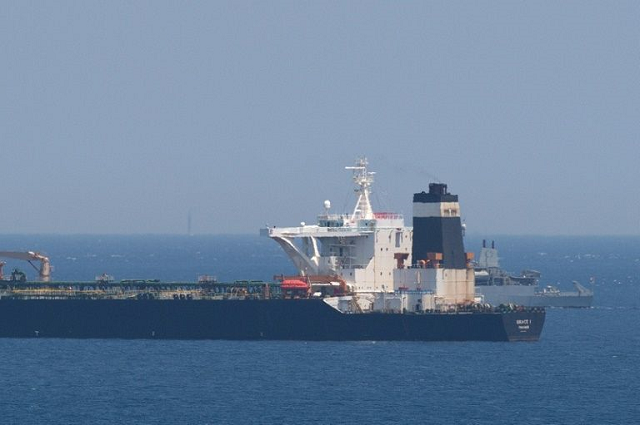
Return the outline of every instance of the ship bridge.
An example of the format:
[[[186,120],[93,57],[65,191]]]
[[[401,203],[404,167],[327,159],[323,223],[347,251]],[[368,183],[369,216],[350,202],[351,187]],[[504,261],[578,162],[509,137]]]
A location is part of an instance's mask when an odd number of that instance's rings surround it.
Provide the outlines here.
[[[409,260],[411,249],[411,228],[405,227],[403,215],[389,212],[374,212],[370,203],[370,192],[374,173],[367,170],[367,162],[365,158],[358,159],[355,166],[345,168],[353,171],[353,180],[356,185],[355,192],[358,198],[352,214],[330,214],[330,201],[324,202],[325,212],[319,215],[315,225],[302,224],[296,227],[272,227],[261,229],[261,234],[275,240],[289,256],[301,275],[336,275],[341,277],[357,291],[377,291],[394,288],[392,272],[395,265],[402,266],[402,262]]]
[[[373,213],[372,219],[360,219],[355,222],[351,221],[349,215],[345,214],[322,214],[318,216],[318,224],[312,225],[301,224],[301,226],[293,227],[275,227],[261,229],[261,235],[272,237],[294,237],[298,236],[331,237],[338,235],[347,237],[352,236],[361,236],[375,231],[375,229],[392,228],[400,228],[404,227],[404,219],[402,214],[382,212],[380,213]]]

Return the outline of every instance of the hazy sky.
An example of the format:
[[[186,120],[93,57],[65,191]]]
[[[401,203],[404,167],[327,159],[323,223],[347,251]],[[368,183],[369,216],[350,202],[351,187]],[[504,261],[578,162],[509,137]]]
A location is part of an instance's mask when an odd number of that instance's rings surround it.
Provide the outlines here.
[[[374,208],[402,212],[410,224],[412,194],[426,189],[435,178],[446,183],[459,197],[469,232],[489,234],[640,234],[640,2],[508,1],[314,2],[4,1],[0,4],[0,182],[2,205],[0,233],[185,233],[190,209],[195,233],[256,233],[265,223],[282,226],[314,221],[326,198],[332,201],[334,213],[351,210],[354,202],[350,174],[343,169],[359,155],[367,155],[376,176]]]

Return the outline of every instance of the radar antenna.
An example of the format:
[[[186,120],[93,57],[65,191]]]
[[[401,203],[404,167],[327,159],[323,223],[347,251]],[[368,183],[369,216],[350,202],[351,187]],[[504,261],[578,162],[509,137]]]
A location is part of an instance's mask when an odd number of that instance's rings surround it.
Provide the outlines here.
[[[373,219],[374,216],[370,201],[371,186],[374,180],[373,175],[374,177],[375,172],[369,172],[367,169],[368,162],[365,156],[356,160],[355,166],[348,166],[344,168],[353,171],[353,180],[358,187],[354,190],[358,195],[358,200],[351,218],[352,223],[362,219]]]

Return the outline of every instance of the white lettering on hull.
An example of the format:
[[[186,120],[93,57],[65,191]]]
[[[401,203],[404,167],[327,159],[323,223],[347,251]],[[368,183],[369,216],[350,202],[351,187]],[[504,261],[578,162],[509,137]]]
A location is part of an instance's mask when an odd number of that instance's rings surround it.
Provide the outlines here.
[[[532,326],[532,319],[518,319],[517,318],[516,323],[520,332],[528,332],[530,329],[531,324]]]

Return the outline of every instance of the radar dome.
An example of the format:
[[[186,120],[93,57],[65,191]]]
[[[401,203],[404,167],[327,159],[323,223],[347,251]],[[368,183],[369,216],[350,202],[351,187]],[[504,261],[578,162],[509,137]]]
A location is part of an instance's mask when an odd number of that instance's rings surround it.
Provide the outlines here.
[[[331,208],[331,204],[330,200],[325,200],[324,203],[324,208],[328,210],[329,209]]]

